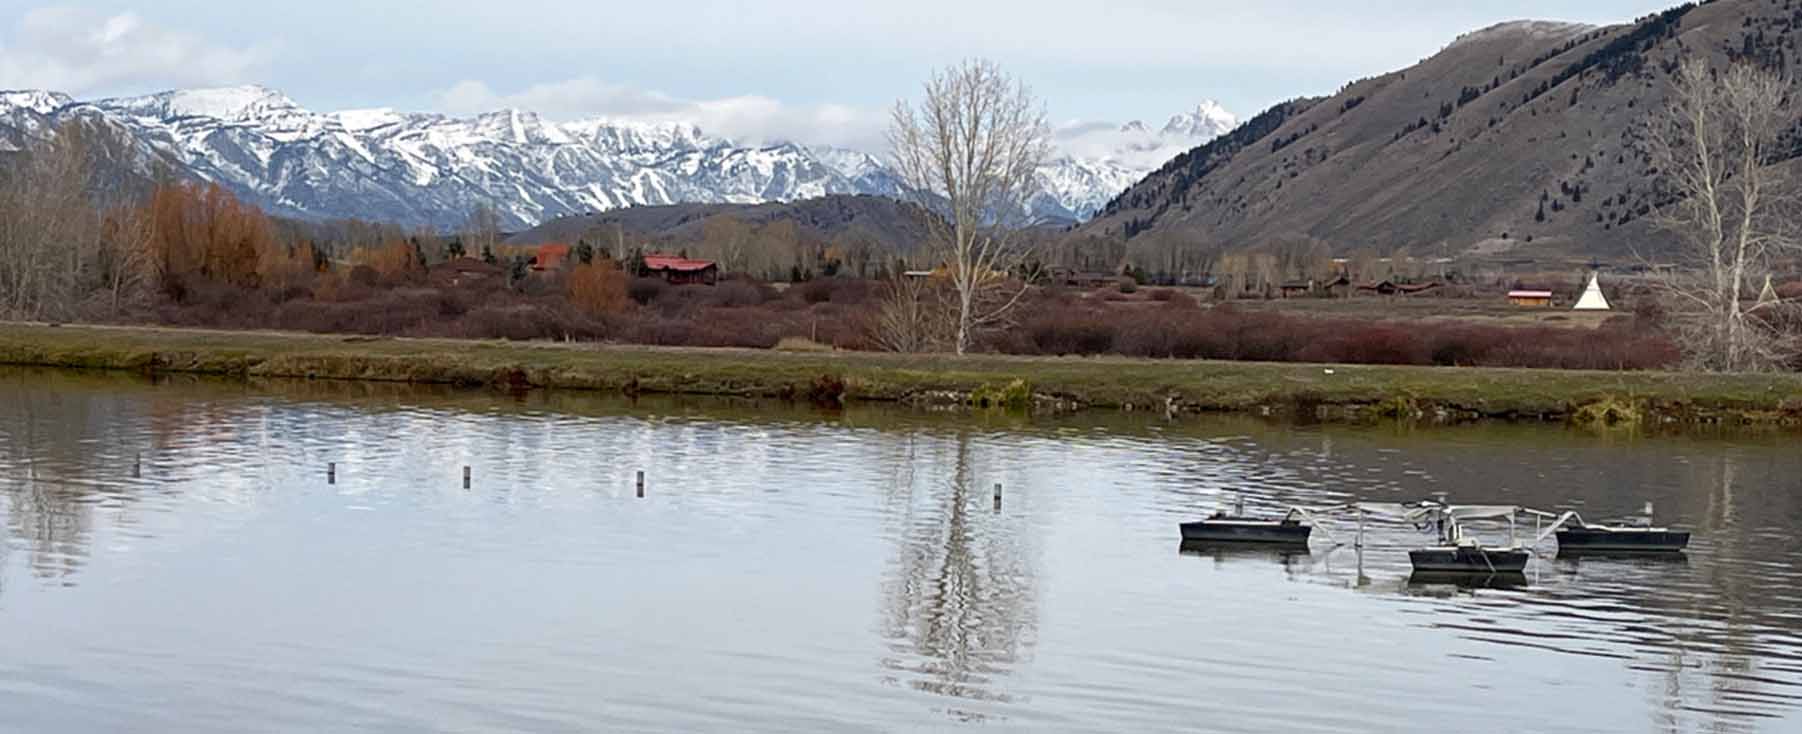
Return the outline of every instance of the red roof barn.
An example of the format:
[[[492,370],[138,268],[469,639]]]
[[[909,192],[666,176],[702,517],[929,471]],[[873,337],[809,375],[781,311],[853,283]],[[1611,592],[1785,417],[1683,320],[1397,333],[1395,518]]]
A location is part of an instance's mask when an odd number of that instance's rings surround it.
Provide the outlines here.
[[[713,285],[718,281],[718,266],[714,261],[692,259],[662,254],[644,255],[644,265],[645,275],[649,277],[660,277],[670,284],[702,284]]]

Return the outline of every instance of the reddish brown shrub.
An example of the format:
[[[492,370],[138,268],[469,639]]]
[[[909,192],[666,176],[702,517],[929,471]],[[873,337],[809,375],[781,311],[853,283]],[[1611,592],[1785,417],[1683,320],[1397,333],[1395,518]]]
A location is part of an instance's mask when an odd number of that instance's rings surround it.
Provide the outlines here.
[[[1050,355],[1089,355],[1106,353],[1113,350],[1116,326],[1101,314],[1084,309],[1042,309],[1032,314],[1019,328],[1032,353]]]
[[[789,289],[790,294],[801,299],[804,303],[811,304],[824,303],[831,299],[835,279],[827,278],[820,278],[795,285]]]
[[[381,284],[381,275],[377,270],[367,265],[356,265],[349,270],[348,281],[353,284],[367,288],[374,288]]]
[[[803,338],[842,349],[870,349],[874,303],[866,301],[869,284],[831,277],[796,285],[792,295],[776,298],[771,290],[750,282],[728,281],[717,286],[671,287],[656,279],[628,279],[619,271],[597,266],[574,269],[565,279],[537,278],[557,287],[538,296],[508,288],[498,279],[448,287],[393,288],[367,284],[369,277],[320,273],[311,291],[296,287],[258,289],[196,276],[170,279],[184,292],[140,317],[163,324],[225,328],[277,328],[318,332],[480,338],[609,340],[671,346],[770,348],[786,337]],[[1595,329],[1561,326],[1516,327],[1485,323],[1306,317],[1224,304],[1203,309],[1181,292],[1160,290],[1151,295],[1160,305],[1111,305],[1068,293],[1035,294],[1015,310],[1016,326],[983,333],[978,348],[1011,354],[1086,355],[1113,353],[1147,358],[1501,366],[1588,369],[1654,369],[1677,363],[1678,349],[1655,323],[1656,314],[1617,315]],[[628,304],[639,297],[650,297],[651,308],[637,309]]]
[[[590,316],[601,316],[620,313],[628,307],[630,300],[627,291],[627,277],[621,269],[611,261],[576,265],[564,281],[570,303]]]
[[[708,294],[708,305],[722,307],[746,307],[760,305],[775,297],[775,292],[764,285],[741,279],[733,279],[720,282]]]
[[[633,277],[629,279],[627,286],[628,296],[634,301],[641,305],[649,305],[667,290],[668,286],[662,279],[656,278]]]

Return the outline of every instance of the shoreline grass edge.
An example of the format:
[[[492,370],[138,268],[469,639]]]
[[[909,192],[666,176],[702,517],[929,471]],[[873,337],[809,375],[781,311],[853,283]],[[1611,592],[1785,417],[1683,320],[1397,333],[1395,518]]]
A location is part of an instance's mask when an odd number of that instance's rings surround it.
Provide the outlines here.
[[[1676,424],[1802,425],[1802,374],[1743,375],[1155,360],[1108,357],[1046,357],[911,355],[853,352],[802,352],[398,338],[145,327],[0,323],[0,365],[250,377],[381,381],[520,389],[556,389],[783,398],[819,402],[876,401],[945,406],[971,405],[1053,411],[1104,409],[1187,413],[1232,412],[1350,422],[1388,418],[1437,422],[1498,419],[1613,425]]]

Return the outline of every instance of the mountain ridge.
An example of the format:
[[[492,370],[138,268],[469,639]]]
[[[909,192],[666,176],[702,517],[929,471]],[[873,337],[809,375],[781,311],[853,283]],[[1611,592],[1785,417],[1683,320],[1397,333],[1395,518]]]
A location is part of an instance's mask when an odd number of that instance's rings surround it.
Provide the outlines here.
[[[1681,57],[1702,52],[1718,63],[1747,60],[1779,68],[1801,63],[1802,9],[1756,0],[1717,0],[1680,6],[1627,23],[1595,26],[1534,21],[1505,23],[1466,34],[1414,66],[1348,83],[1332,96],[1292,100],[1268,109],[1233,131],[1173,159],[1116,197],[1080,230],[1084,235],[1172,237],[1192,245],[1228,249],[1256,248],[1286,237],[1325,241],[1338,253],[1356,250],[1529,258],[1644,258],[1668,254],[1675,241],[1651,225],[1649,214],[1657,202],[1642,128],[1664,103],[1669,76]]]
[[[524,228],[565,216],[650,204],[786,202],[840,194],[901,195],[904,183],[884,161],[863,152],[789,142],[743,145],[682,122],[649,123],[600,117],[555,123],[527,110],[504,109],[463,117],[380,108],[315,113],[273,89],[258,84],[85,100],[43,90],[0,91],[0,150],[16,152],[40,141],[64,121],[79,120],[128,136],[137,151],[138,174],[151,179],[157,170],[174,170],[223,185],[274,214],[314,220],[356,218],[449,229],[460,225],[478,205],[492,204],[507,227]],[[1041,168],[1030,212],[1042,222],[1074,223],[1085,219],[1151,167],[1129,160],[1136,152],[1128,146],[1115,154],[1053,156]],[[1161,136],[1200,135],[1229,114],[1212,102],[1199,106],[1191,128]],[[1134,145],[1159,138],[1139,136]]]

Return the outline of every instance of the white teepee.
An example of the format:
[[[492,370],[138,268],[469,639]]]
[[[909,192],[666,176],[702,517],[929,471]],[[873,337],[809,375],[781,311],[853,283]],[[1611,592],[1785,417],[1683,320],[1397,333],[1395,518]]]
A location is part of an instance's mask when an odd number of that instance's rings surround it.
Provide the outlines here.
[[[1597,311],[1612,310],[1599,285],[1598,274],[1593,273],[1587,287],[1574,307],[1574,310]]]
[[[1767,274],[1764,285],[1757,302],[1759,306],[1763,306],[1780,303],[1782,299],[1777,294],[1774,288],[1773,283],[1772,276]]]

